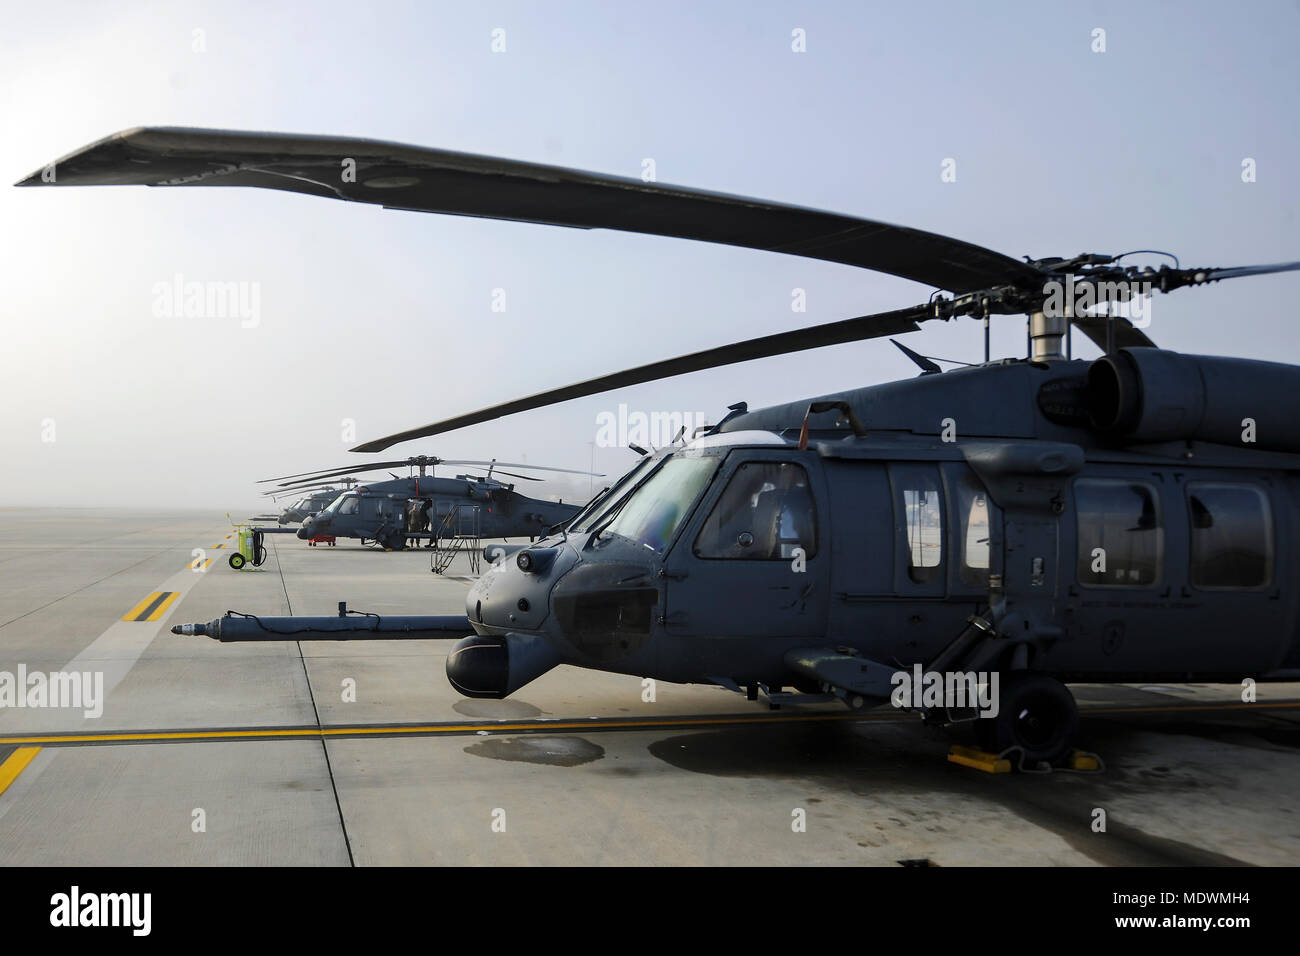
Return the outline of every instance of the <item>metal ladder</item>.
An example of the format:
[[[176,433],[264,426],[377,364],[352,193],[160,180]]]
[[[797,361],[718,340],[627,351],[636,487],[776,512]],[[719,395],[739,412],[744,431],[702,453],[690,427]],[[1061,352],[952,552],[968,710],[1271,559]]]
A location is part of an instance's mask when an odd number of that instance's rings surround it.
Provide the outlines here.
[[[435,532],[434,549],[431,559],[431,572],[437,574],[443,574],[453,562],[457,554],[463,551],[468,555],[471,574],[479,574],[481,567],[481,529],[480,506],[455,506],[442,517]]]

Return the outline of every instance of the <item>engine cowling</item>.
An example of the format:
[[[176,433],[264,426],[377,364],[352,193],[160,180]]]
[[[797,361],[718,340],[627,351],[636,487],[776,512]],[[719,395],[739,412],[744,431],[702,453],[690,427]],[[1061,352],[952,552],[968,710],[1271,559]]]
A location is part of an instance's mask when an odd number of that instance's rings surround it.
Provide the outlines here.
[[[1300,366],[1228,357],[1187,355],[1156,348],[1123,349],[1094,361],[1087,372],[1091,423],[1101,433],[1130,442],[1199,441],[1242,446],[1248,419],[1254,423],[1252,448],[1300,452]]]

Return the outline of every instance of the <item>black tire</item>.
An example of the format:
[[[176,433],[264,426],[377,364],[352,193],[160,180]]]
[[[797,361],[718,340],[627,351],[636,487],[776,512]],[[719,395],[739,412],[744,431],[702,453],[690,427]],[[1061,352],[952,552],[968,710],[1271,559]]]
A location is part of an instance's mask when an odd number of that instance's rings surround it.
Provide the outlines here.
[[[1062,683],[1046,675],[1022,672],[1006,675],[1000,689],[998,715],[991,718],[981,717],[974,722],[976,735],[982,749],[989,753],[1000,754],[1015,746],[1021,749],[1023,762],[1030,765],[1043,761],[1054,764],[1070,752],[1078,727],[1078,712],[1073,696]],[[1013,764],[1017,762],[1016,755],[1012,753]]]
[[[230,555],[228,562],[231,569],[238,570],[242,569],[246,563],[246,558],[241,552],[235,552]]]

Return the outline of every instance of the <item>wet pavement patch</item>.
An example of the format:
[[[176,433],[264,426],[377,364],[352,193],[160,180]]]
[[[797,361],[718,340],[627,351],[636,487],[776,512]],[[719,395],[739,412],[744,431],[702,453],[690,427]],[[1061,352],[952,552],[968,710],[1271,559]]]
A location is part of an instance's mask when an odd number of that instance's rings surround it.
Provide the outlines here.
[[[1155,762],[1134,749],[1133,737],[1139,729],[1162,731],[1139,720],[1127,724],[1100,721],[1088,724],[1088,742],[1107,755],[1107,773],[1099,775],[1058,774],[1018,774],[993,777],[959,768],[943,759],[945,738],[906,725],[863,725],[739,727],[717,732],[683,734],[655,741],[647,748],[654,757],[681,770],[719,776],[784,777],[869,798],[882,798],[893,805],[901,795],[923,795],[944,805],[926,830],[947,832],[934,821],[948,816],[952,827],[961,827],[963,818],[953,810],[967,800],[994,807],[1061,838],[1076,851],[1104,865],[1214,866],[1243,865],[1244,861],[1204,846],[1149,834],[1133,823],[1110,819],[1106,837],[1091,831],[1092,809],[1106,804],[1113,795],[1154,793],[1170,799],[1180,793],[1199,790],[1205,784],[1188,769],[1165,762],[1180,751],[1176,736],[1167,735],[1167,758]],[[880,815],[875,828],[897,840],[923,822],[904,806],[899,815]],[[879,841],[854,833],[859,845],[875,847]]]
[[[847,785],[864,780],[880,783],[882,777],[897,776],[899,770],[936,768],[943,770],[943,748],[924,756],[925,745],[906,750],[903,744],[914,744],[921,735],[910,725],[872,726],[870,733],[845,725],[805,724],[740,726],[721,731],[688,733],[655,741],[647,748],[654,757],[682,770],[721,776],[755,776],[794,775],[813,778],[829,778]]]
[[[532,705],[518,700],[464,699],[456,702],[452,707],[456,712],[467,717],[487,719],[513,720],[539,717],[543,711]]]
[[[548,737],[531,735],[516,737],[490,737],[463,748],[465,753],[495,759],[555,766],[575,766],[591,762],[601,758],[605,755],[605,748],[579,737]]]

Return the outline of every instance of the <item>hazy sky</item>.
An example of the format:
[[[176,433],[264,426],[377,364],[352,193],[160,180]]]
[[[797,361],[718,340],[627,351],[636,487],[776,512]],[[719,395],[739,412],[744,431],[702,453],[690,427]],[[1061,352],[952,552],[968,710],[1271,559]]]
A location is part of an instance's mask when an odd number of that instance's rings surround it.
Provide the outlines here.
[[[262,190],[109,188],[15,189],[7,185],[78,147],[126,127],[172,125],[362,136],[636,176],[652,158],[660,181],[820,207],[945,233],[1018,257],[1168,248],[1189,265],[1267,263],[1300,258],[1299,4],[1291,3],[384,3],[7,3],[0,38],[0,389],[0,505],[154,505],[246,509],[256,506],[254,479],[349,463],[343,420],[361,441],[549,387],[731,341],[924,301],[928,287],[844,266],[686,241],[409,213]],[[756,407],[913,374],[915,369],[885,340],[775,358],[623,390],[393,448],[392,453],[520,460],[619,473],[635,459],[628,450],[593,448],[599,413],[630,409],[718,415],[739,399]],[[1298,274],[1246,279],[1156,298],[1149,334],[1167,348],[1296,361]],[[154,286],[175,278],[257,284],[261,321],[156,317]],[[982,355],[978,322],[931,323],[905,341],[927,355],[975,361]],[[995,327],[994,354],[1023,355],[1024,321],[1007,318]],[[792,288],[807,289],[807,312],[791,312]],[[946,158],[956,159],[957,182],[940,181]],[[1258,181],[1242,182],[1243,159],[1254,159]],[[805,30],[806,52],[791,51],[793,30]],[[505,289],[505,312],[493,312],[493,289]],[[496,28],[505,30],[505,53],[491,50]]]

